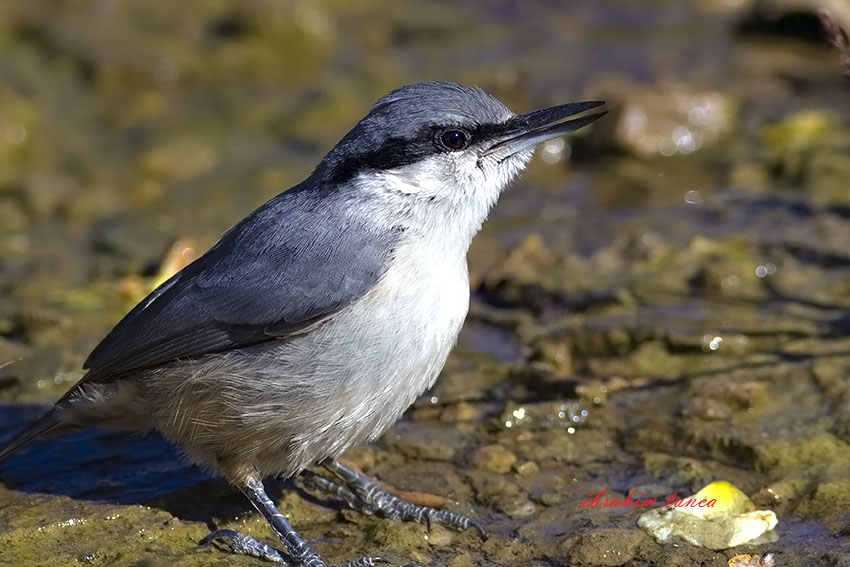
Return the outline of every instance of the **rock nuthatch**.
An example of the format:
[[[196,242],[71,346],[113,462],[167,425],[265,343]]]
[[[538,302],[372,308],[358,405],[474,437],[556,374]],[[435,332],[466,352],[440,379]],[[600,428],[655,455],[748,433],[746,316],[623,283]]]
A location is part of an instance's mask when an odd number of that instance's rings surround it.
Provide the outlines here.
[[[442,81],[400,87],[381,99],[325,157],[306,180],[267,202],[225,233],[209,251],[157,288],[126,315],[86,359],[86,375],[43,417],[0,450],[0,462],[37,437],[93,426],[143,432],[155,429],[196,464],[236,485],[270,524],[286,550],[282,552],[232,530],[215,531],[205,541],[226,542],[232,550],[302,567],[320,567],[326,564],[292,528],[265,492],[261,479],[273,475],[289,477],[319,463],[336,481],[315,475],[312,484],[329,490],[355,509],[400,520],[437,521],[457,529],[482,528],[466,517],[401,501],[336,460],[349,446],[378,438],[438,376],[461,328],[469,305],[467,249],[502,191],[529,161],[537,144],[583,127],[605,113],[586,113],[603,102],[573,103],[516,115],[484,91]],[[353,567],[372,565],[383,560],[369,556],[346,564]]]

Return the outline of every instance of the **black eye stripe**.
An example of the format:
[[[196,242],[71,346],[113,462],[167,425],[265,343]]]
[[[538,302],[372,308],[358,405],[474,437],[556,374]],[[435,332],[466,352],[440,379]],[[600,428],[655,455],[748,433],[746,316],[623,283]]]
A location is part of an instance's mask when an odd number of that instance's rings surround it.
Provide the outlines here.
[[[363,152],[351,152],[342,159],[335,159],[330,155],[320,166],[320,173],[330,187],[346,182],[361,172],[387,170],[414,163],[431,155],[456,151],[448,149],[440,143],[439,139],[441,135],[449,131],[464,131],[469,137],[466,147],[497,138],[522,129],[525,125],[520,117],[516,116],[502,123],[469,125],[428,125],[410,137],[388,137],[376,148]]]
[[[493,139],[520,129],[523,127],[522,121],[518,117],[514,117],[504,122],[493,124],[489,123],[485,124],[479,124],[469,127],[467,126],[462,128],[471,136],[472,143],[476,143]]]

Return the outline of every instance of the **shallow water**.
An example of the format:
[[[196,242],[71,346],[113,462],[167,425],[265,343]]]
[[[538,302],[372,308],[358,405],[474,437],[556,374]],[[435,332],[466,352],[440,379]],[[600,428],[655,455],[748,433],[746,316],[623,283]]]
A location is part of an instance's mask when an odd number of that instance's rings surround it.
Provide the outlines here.
[[[205,249],[223,230],[266,199],[299,181],[376,98],[395,86],[429,78],[479,84],[519,111],[581,98],[607,98],[614,112],[590,131],[543,149],[520,181],[504,195],[469,254],[473,296],[469,320],[441,379],[377,445],[350,451],[347,460],[388,485],[481,519],[490,539],[359,515],[292,482],[270,483],[270,492],[294,526],[330,561],[378,553],[396,562],[429,565],[724,565],[735,553],[774,554],[777,565],[844,565],[848,560],[850,357],[850,192],[850,133],[846,111],[850,84],[841,78],[837,55],[813,34],[806,3],[776,2],[778,13],[760,13],[746,3],[608,0],[599,2],[550,2],[176,3],[172,6],[94,1],[87,4],[8,3],[0,6],[0,350],[0,439],[33,419],[80,377],[84,357],[116,320],[173,267]],[[270,531],[237,492],[188,465],[160,438],[92,430],[37,443],[8,462],[0,476],[0,565],[254,565],[260,562],[196,546],[212,527],[234,528],[272,543]],[[591,493],[685,495],[722,478],[779,515],[776,541],[721,551],[657,544],[635,526],[639,510],[578,508]]]

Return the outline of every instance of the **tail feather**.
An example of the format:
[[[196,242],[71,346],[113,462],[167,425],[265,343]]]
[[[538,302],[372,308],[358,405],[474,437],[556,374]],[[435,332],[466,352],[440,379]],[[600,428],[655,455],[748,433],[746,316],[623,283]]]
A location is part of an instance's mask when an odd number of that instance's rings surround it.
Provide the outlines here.
[[[56,411],[50,411],[50,412],[15,436],[0,449],[0,463],[2,463],[32,441],[43,436],[55,431],[63,426]]]

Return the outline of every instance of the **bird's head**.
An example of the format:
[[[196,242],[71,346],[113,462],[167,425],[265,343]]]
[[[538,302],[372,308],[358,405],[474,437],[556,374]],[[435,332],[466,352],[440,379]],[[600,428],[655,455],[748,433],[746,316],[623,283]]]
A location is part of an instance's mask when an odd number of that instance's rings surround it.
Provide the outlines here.
[[[500,193],[528,162],[536,145],[578,129],[601,117],[605,112],[587,113],[605,103],[599,101],[571,103],[517,115],[496,99],[482,90],[445,82],[425,82],[398,88],[379,100],[362,120],[344,137],[324,159],[316,172],[331,186],[349,184],[360,187],[365,191],[388,193],[410,203],[424,203],[423,207],[473,210],[478,227]]]

